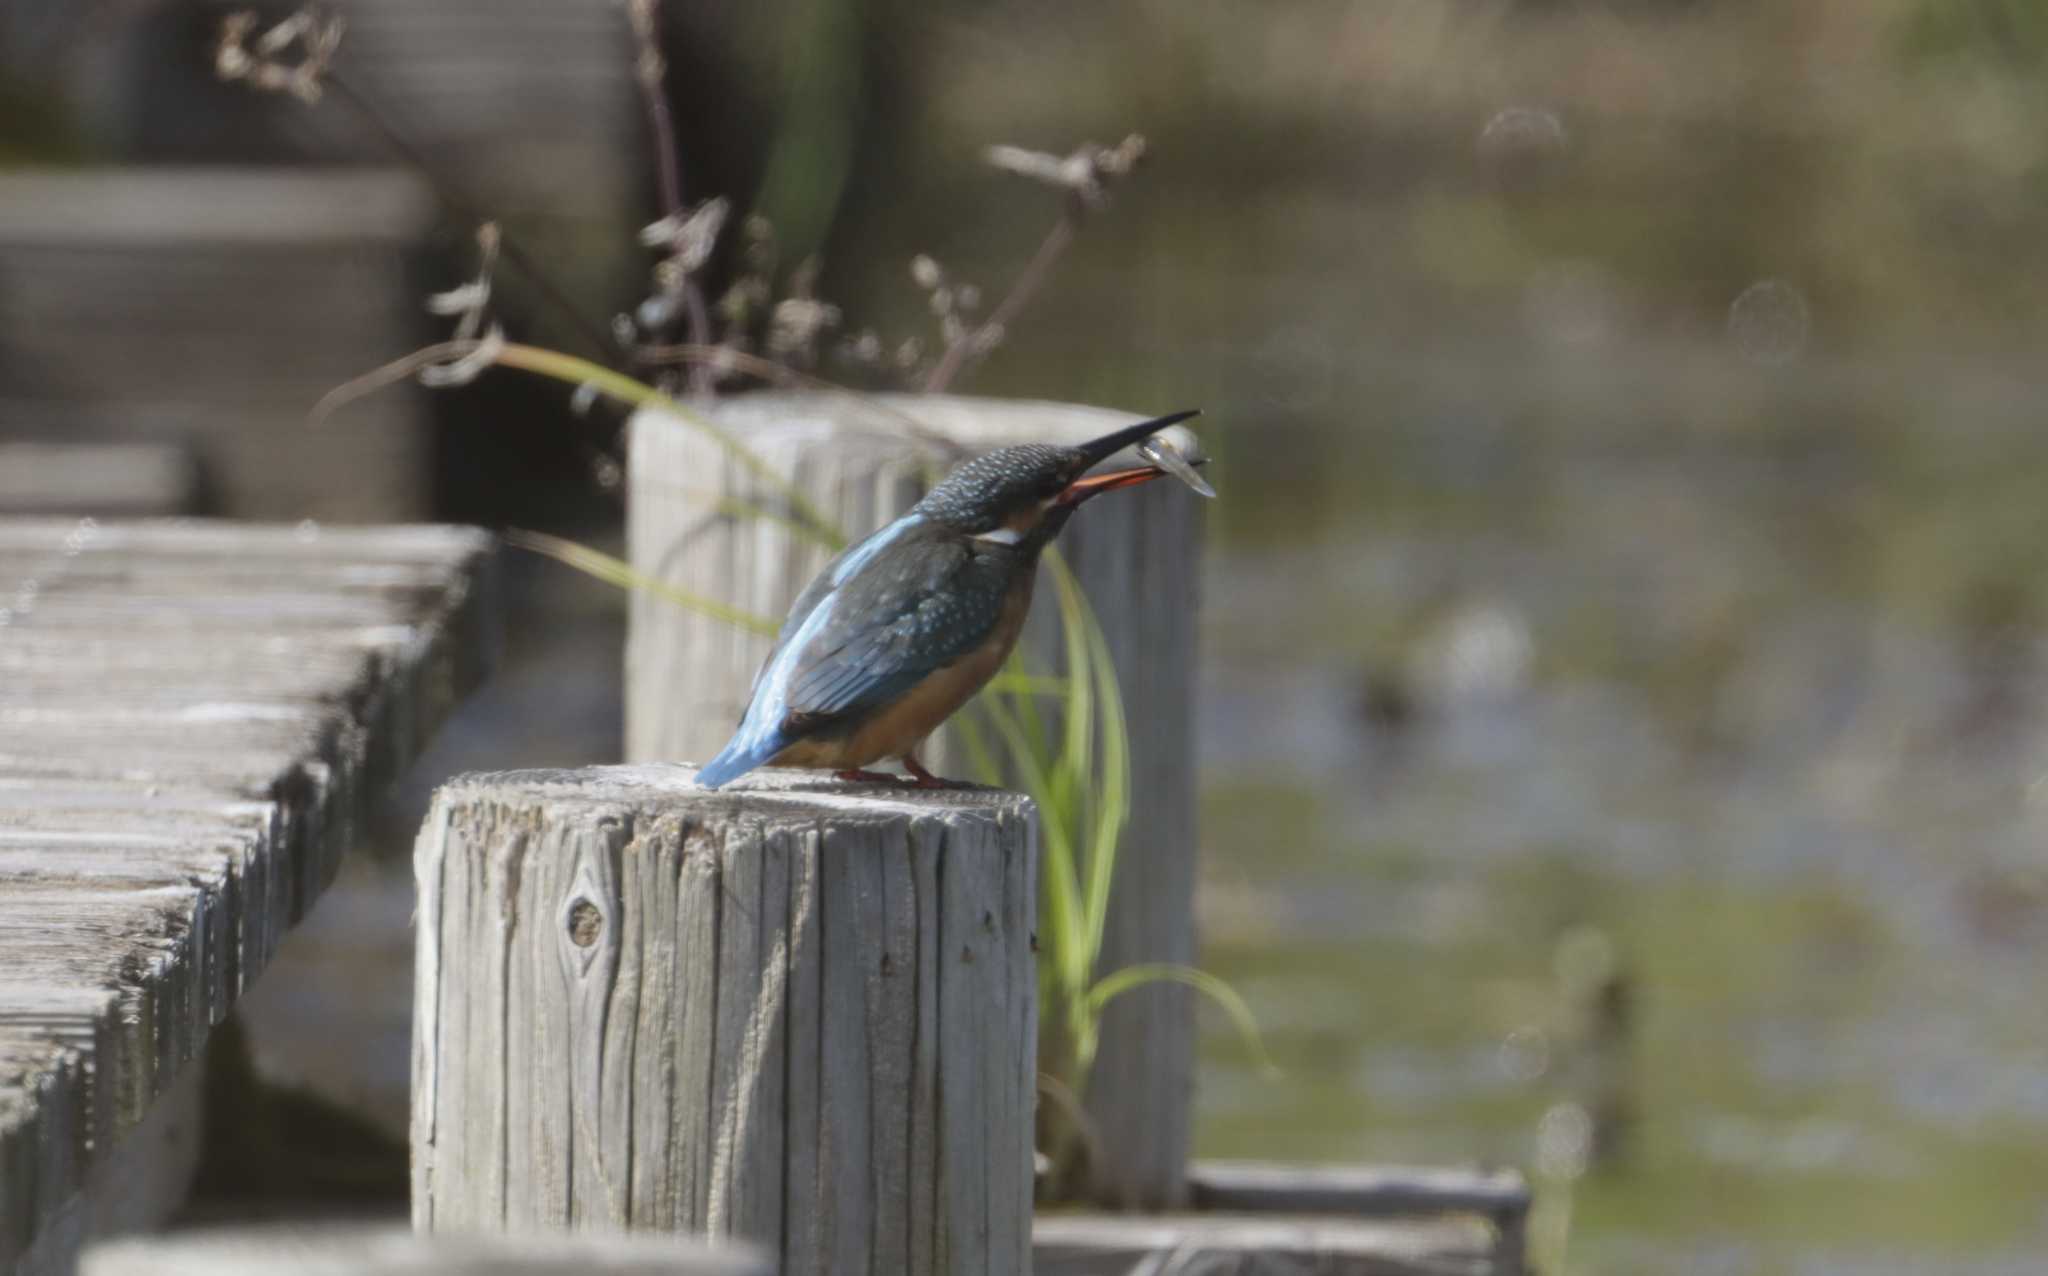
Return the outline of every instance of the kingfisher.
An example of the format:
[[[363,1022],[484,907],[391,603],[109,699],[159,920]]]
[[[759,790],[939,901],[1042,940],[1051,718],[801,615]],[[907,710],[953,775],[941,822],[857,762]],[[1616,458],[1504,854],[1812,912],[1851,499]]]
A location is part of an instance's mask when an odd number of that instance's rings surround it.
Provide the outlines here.
[[[910,511],[836,556],[798,597],[753,685],[748,706],[733,738],[695,777],[704,787],[717,788],[762,765],[833,769],[842,780],[899,783],[896,777],[866,769],[880,759],[899,758],[917,788],[960,787],[927,771],[914,754],[924,739],[987,683],[1013,649],[1028,613],[1040,554],[1084,501],[1172,473],[1204,495],[1214,495],[1190,467],[1201,459],[1152,436],[1198,413],[1183,411],[1125,427],[1079,446],[1028,444],[1002,448],[965,462],[936,484]],[[1090,474],[1092,468],[1133,444],[1147,464]]]

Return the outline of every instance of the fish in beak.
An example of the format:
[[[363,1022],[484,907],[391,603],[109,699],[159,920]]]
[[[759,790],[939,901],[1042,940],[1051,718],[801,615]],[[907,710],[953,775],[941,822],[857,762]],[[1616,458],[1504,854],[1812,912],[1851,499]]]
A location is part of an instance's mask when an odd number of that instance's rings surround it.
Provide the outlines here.
[[[1214,490],[1194,471],[1194,466],[1206,463],[1190,431],[1175,429],[1169,437],[1153,437],[1198,414],[1198,410],[1187,410],[1135,424],[1080,446],[1077,450],[1093,465],[1133,444],[1148,464],[1085,476],[1072,482],[1061,494],[1060,503],[1074,506],[1101,493],[1141,484],[1170,473],[1203,496],[1214,497]]]

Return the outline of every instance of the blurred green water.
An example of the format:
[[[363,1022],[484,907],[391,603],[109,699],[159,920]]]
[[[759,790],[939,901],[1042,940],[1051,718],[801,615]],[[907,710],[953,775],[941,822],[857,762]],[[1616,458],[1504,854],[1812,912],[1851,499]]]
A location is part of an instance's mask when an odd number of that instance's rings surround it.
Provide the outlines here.
[[[2048,107],[2036,0],[1539,4],[1475,0],[1237,6],[1146,1],[1014,11],[971,5],[891,28],[895,77],[826,279],[889,343],[934,327],[905,266],[920,251],[997,296],[1054,217],[1058,198],[977,167],[990,141],[1059,149],[1145,131],[1154,162],[1079,238],[1052,282],[966,389],[1160,411],[1200,404],[1218,486],[1202,628],[1203,960],[1250,999],[1288,1076],[1263,1081],[1224,1022],[1205,1020],[1196,1127],[1200,1153],[1263,1158],[1512,1163],[1544,1171],[1547,1222],[1570,1201],[1570,1271],[1610,1273],[2038,1272],[2048,1257],[2048,1021],[2037,991],[2048,947],[2048,473]],[[1568,1193],[1552,1171],[1571,1166],[1574,1104],[1591,1115],[1592,1165]]]
[[[1046,31],[997,20],[940,35],[934,110],[888,182],[895,206],[838,269],[886,334],[927,324],[900,275],[915,250],[996,292],[1049,222],[1052,201],[972,170],[977,142],[1063,143],[1145,128],[1158,161],[1079,241],[1052,285],[969,388],[1159,411],[1200,403],[1220,487],[1202,627],[1203,960],[1251,1000],[1286,1079],[1262,1080],[1223,1020],[1205,1018],[1196,1135],[1202,1155],[1558,1167],[1561,1106],[1593,1115],[1593,1164],[1568,1193],[1544,1177],[1547,1217],[1569,1198],[1572,1272],[2036,1272],[2048,1259],[2048,1020],[2036,991],[2048,954],[2048,447],[2039,298],[2048,282],[2048,94],[1993,32],[1891,2],[1869,6],[1301,5],[1256,12],[1143,3]],[[1553,116],[1559,134],[1533,151],[1492,152],[1487,134],[1513,109]],[[1590,951],[1613,963],[1612,982],[1576,991]]]
[[[1439,414],[1426,447],[1393,423],[1238,445],[1225,497],[1252,508],[1222,539],[1206,597],[1204,956],[1259,1008],[1289,1079],[1263,1084],[1220,1022],[1206,1031],[1197,1141],[1206,1154],[1540,1165],[1539,1120],[1561,1102],[1611,1110],[1613,1147],[1574,1192],[1573,1271],[1871,1271],[1872,1254],[1910,1256],[1909,1271],[2037,1270],[2048,1258],[2048,1026],[2035,991],[2048,944],[2042,677],[2036,500],[2048,461],[2028,434],[1994,435],[1938,465],[1849,403],[1830,442],[1788,427],[1764,438],[1616,445],[1467,430]],[[1626,1023],[1603,1051],[1558,959],[1591,934],[1612,950],[1625,977]],[[1273,452],[1311,454],[1324,484],[1386,498],[1316,501],[1317,484]],[[1511,464],[1439,463],[1505,449]]]
[[[1202,404],[1220,488],[1203,631],[1203,960],[1253,1002],[1286,1079],[1259,1078],[1225,1024],[1205,1021],[1197,1138],[1204,1155],[1540,1165],[1543,1115],[1582,1102],[1611,1144],[1571,1195],[1574,1272],[2044,1271],[2048,1256],[2048,1020],[2036,991],[2048,955],[2047,502],[2043,298],[2048,282],[2048,141],[2038,3],[1334,4],[1235,6],[1157,2],[1008,13],[969,4],[866,33],[905,74],[868,87],[872,155],[816,158],[847,122],[794,135],[805,175],[857,162],[830,293],[893,339],[933,327],[904,267],[921,250],[996,295],[1046,229],[1057,200],[979,168],[978,147],[1151,135],[1156,161],[1083,235],[1051,285],[968,389],[1160,410]],[[1619,976],[1606,1035],[1569,975],[1588,951],[1611,953]]]

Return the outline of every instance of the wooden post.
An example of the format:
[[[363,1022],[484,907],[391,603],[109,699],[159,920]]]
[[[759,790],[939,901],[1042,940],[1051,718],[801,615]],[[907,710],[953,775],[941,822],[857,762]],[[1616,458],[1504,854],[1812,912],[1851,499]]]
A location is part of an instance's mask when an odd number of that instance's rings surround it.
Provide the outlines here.
[[[624,1227],[741,1236],[778,1253],[783,1273],[1020,1274],[1028,1270],[1035,1009],[1032,960],[1035,830],[1029,802],[997,791],[925,793],[836,784],[802,772],[766,772],[716,794],[696,787],[686,767],[642,766],[463,777],[440,790],[418,842],[419,912],[413,1135],[415,1223],[425,1229]]]
[[[577,1236],[422,1236],[401,1228],[370,1225],[321,1225],[308,1227],[267,1226],[211,1230],[121,1240],[91,1247],[82,1257],[79,1276],[567,1276],[591,1272],[622,1276],[774,1276],[766,1257],[745,1246],[712,1246],[693,1240],[596,1234]]]
[[[1194,962],[1195,821],[1192,704],[1202,502],[1176,484],[1159,483],[1089,504],[1058,542],[1098,613],[1120,680],[1131,735],[1132,813],[1122,841],[1098,974],[1141,962]],[[1010,443],[1091,439],[1138,418],[1130,414],[1064,404],[950,397],[757,394],[707,404],[701,409],[800,488],[850,538],[872,531],[913,504],[930,474],[965,455]],[[735,519],[719,509],[729,497],[775,508],[780,504],[755,474],[705,433],[671,417],[643,412],[634,419],[630,473],[629,552],[637,569],[692,592],[778,619],[830,553],[775,519]],[[1105,1204],[1163,1209],[1184,1203],[1193,1071],[1192,1007],[1187,988],[1160,983],[1130,992],[1108,1007],[1085,1100],[1101,1159],[1093,1168]],[[770,641],[648,595],[634,595],[627,651],[627,757],[637,761],[703,760],[718,750],[738,718]],[[1058,619],[1045,586],[1022,648],[1045,668],[1058,668]],[[961,769],[961,756],[942,732],[925,761],[945,774]]]

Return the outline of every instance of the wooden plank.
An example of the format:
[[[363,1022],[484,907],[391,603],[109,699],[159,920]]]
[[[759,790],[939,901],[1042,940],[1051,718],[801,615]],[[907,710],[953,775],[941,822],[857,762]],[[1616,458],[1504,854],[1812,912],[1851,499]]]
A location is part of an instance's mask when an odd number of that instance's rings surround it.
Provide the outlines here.
[[[430,527],[355,533],[314,528],[0,520],[0,999],[0,1272],[69,1271],[80,1242],[98,1232],[155,1224],[177,1204],[189,1175],[192,1138],[174,1097],[197,1085],[188,1063],[330,878],[379,788],[409,763],[440,719],[491,663],[493,540],[482,533]],[[315,625],[303,605],[325,578],[350,605]],[[227,584],[208,590],[208,563]],[[250,563],[278,564],[260,580]]]
[[[1131,738],[1133,809],[1121,847],[1098,970],[1102,975],[1131,964],[1194,962],[1195,827],[1192,713],[1201,502],[1174,484],[1157,484],[1090,504],[1058,542],[1097,612],[1120,680]],[[751,394],[701,408],[797,487],[850,537],[862,536],[909,508],[933,474],[965,454],[1017,442],[1078,442],[1138,419],[1129,414],[1072,405],[953,397]],[[692,592],[777,620],[830,555],[776,519],[737,520],[721,511],[721,499],[780,509],[780,498],[706,433],[674,418],[643,412],[634,418],[630,471],[629,554],[636,568]],[[1168,1207],[1183,1202],[1193,1078],[1193,1007],[1186,987],[1161,983],[1133,990],[1108,1007],[1085,1100],[1102,1162],[1093,1167],[1100,1199],[1123,1206]],[[770,641],[648,595],[634,595],[627,643],[627,758],[639,761],[703,760],[716,752],[738,719]],[[1021,647],[1043,670],[1061,667],[1056,609],[1045,583]],[[965,767],[961,752],[943,730],[924,760],[944,774]]]
[[[71,1273],[80,1250],[89,1238],[153,1228],[182,1208],[201,1153],[203,1069],[185,1068],[166,1092],[157,1098],[138,1125],[113,1144],[107,1155],[94,1159],[82,1188],[60,1203],[15,1267],[21,1273]]]
[[[1503,1276],[1519,1276],[1526,1261],[1526,1225],[1532,1198],[1523,1175],[1508,1169],[1474,1170],[1354,1165],[1310,1165],[1211,1160],[1192,1163],[1188,1175],[1193,1206],[1201,1211],[1325,1215],[1367,1219],[1397,1219],[1462,1214],[1485,1219],[1494,1229],[1496,1270]]]
[[[255,1227],[210,1230],[104,1243],[85,1252],[79,1276],[576,1276],[589,1271],[619,1276],[773,1276],[773,1265],[758,1251],[738,1245],[712,1245],[695,1240],[595,1233],[570,1236],[423,1236],[401,1228],[366,1225],[331,1225],[306,1227]]]
[[[417,181],[394,173],[359,170],[343,173],[308,170],[187,168],[21,171],[0,175],[0,238],[47,246],[71,243],[159,246],[235,243],[253,247],[267,241],[291,244],[380,242],[409,246],[432,215],[429,193]]]
[[[1227,1272],[1237,1276],[1498,1276],[1491,1255],[1491,1236],[1484,1224],[1446,1220],[1419,1222],[1372,1222],[1315,1217],[1191,1214],[1154,1216],[1114,1214],[1051,1214],[1037,1218],[1033,1233],[1033,1270],[1036,1276],[1142,1276],[1170,1272]]]
[[[0,441],[0,517],[68,514],[120,519],[184,515],[198,512],[199,476],[195,461],[186,448],[174,443],[128,442],[83,443]]]
[[[1475,1170],[1335,1164],[1292,1164],[1246,1161],[1198,1160],[1189,1167],[1189,1178],[1193,1207],[1206,1211],[1321,1213],[1374,1217],[1463,1212],[1501,1220],[1525,1214],[1531,1203],[1527,1181],[1513,1169]]]
[[[429,438],[420,395],[384,395],[354,406],[344,420],[326,428],[307,421],[308,410],[329,389],[414,347],[423,324],[412,260],[433,224],[432,200],[418,179],[388,170],[180,169],[0,173],[0,344],[10,372],[0,390],[0,418],[10,435],[49,445],[89,438],[174,446],[197,460],[211,510],[240,517],[384,520],[416,517],[427,509]]]
[[[1027,800],[996,791],[918,793],[838,784],[801,772],[765,772],[741,788],[706,792],[680,766],[464,776],[439,792],[415,852],[420,894],[413,1131],[415,1224],[426,1230],[578,1225],[701,1232],[762,1242],[790,1274],[1019,1276],[1027,1270],[1035,1019],[1030,947],[1036,826]]]
[[[341,66],[441,164],[452,168],[481,203],[514,221],[594,220],[607,227],[634,217],[644,177],[643,115],[632,74],[634,52],[625,18],[616,7],[571,0],[441,0],[428,9],[412,0],[349,0]],[[585,244],[579,251],[611,259],[608,249]]]

